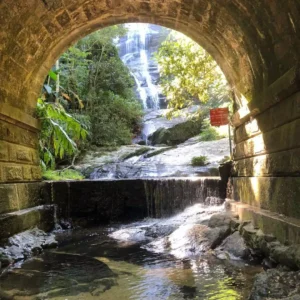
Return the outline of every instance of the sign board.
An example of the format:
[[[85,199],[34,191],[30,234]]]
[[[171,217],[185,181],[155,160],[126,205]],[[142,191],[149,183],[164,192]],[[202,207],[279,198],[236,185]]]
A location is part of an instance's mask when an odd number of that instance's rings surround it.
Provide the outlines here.
[[[228,119],[229,117],[229,113],[228,108],[218,108],[214,109],[211,109],[210,112],[210,120],[211,126],[217,126],[228,125],[229,121]]]

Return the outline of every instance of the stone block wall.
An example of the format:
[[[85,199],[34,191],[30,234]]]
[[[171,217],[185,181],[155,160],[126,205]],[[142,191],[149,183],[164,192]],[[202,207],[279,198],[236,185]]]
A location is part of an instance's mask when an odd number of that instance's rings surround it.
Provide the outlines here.
[[[146,180],[140,179],[100,180],[20,183],[0,185],[0,242],[12,235],[36,226],[45,230],[53,230],[55,221],[64,220],[79,221],[84,224],[95,224],[113,222],[131,221],[148,217],[168,217],[182,211],[187,207],[196,203],[203,203],[207,200],[220,204],[225,200],[225,183],[218,178],[202,179],[195,180],[183,179],[160,179]]]
[[[287,216],[300,219],[300,183],[299,179],[300,173],[300,91],[299,66],[296,65],[289,71],[271,85],[264,96],[265,101],[261,104],[253,105],[246,116],[240,117],[241,111],[237,112],[233,118],[233,122],[235,126],[235,149],[234,153],[235,163],[235,169],[233,181],[233,199],[250,205],[259,208]]]
[[[40,178],[36,154],[38,125],[34,117],[36,102],[46,76],[58,57],[72,44],[82,37],[98,29],[111,25],[128,22],[148,22],[170,27],[188,35],[206,49],[215,59],[221,67],[233,89],[235,96],[235,105],[238,110],[246,101],[251,112],[258,109],[262,117],[257,116],[258,126],[264,135],[255,132],[255,126],[250,124],[240,125],[236,132],[236,150],[235,157],[239,162],[239,174],[243,174],[243,169],[247,169],[247,177],[252,171],[251,165],[257,163],[253,157],[260,155],[272,155],[269,160],[275,160],[273,153],[286,150],[285,143],[289,143],[287,147],[291,150],[297,146],[293,137],[297,134],[297,109],[293,109],[294,123],[291,122],[290,115],[281,116],[282,108],[270,113],[264,112],[266,106],[276,104],[279,99],[286,99],[297,90],[296,80],[289,88],[285,87],[287,81],[292,82],[298,75],[292,67],[299,61],[300,45],[300,38],[298,33],[300,29],[300,5],[298,0],[263,0],[254,2],[249,0],[167,0],[163,1],[151,0],[108,0],[98,1],[82,0],[78,1],[72,0],[2,0],[0,4],[0,126],[0,182],[12,182],[36,180]],[[278,118],[273,116],[279,113],[285,125],[283,130],[279,128]],[[281,132],[290,132],[290,141],[286,141]],[[257,146],[263,138],[265,145]],[[273,140],[278,138],[277,145]],[[284,110],[291,109],[284,106]]]
[[[12,108],[7,105],[0,105],[0,182],[11,182],[34,181],[41,179],[41,173],[39,165],[38,140],[38,132],[39,128],[37,120],[14,108]]]
[[[82,37],[105,26],[128,22],[149,22],[175,29],[191,37],[208,51],[218,63],[226,76],[233,90],[236,112],[233,122],[235,129],[235,176],[233,180],[234,196],[237,200],[298,217],[298,210],[292,208],[298,206],[298,183],[295,177],[299,176],[300,154],[299,130],[300,120],[299,97],[300,87],[298,63],[300,59],[300,0],[262,0],[258,1],[242,0],[121,0],[105,0],[101,1],[83,0],[1,0],[0,6],[0,182],[17,182],[38,180],[40,176],[37,153],[38,139],[38,124],[34,117],[36,102],[46,76],[58,57],[72,44]],[[284,208],[279,205],[285,201]],[[280,194],[275,191],[285,191]]]

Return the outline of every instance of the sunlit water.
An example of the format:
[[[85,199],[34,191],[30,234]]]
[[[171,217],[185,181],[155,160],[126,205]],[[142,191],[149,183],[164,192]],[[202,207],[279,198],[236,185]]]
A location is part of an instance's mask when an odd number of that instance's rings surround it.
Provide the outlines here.
[[[186,226],[205,221],[212,213],[218,211],[221,207],[214,207],[206,208],[200,205],[195,205],[184,212],[172,218],[162,220],[150,219],[141,222],[129,224],[85,229],[78,229],[57,234],[60,244],[58,249],[52,250],[30,260],[3,275],[0,279],[1,294],[13,296],[13,299],[101,299],[105,300],[128,299],[222,299],[247,299],[255,274],[261,271],[260,267],[248,264],[241,261],[222,261],[218,259],[211,253],[204,254],[188,253],[185,248],[173,250],[152,246],[164,237],[179,232]],[[178,236],[179,240],[186,238]]]

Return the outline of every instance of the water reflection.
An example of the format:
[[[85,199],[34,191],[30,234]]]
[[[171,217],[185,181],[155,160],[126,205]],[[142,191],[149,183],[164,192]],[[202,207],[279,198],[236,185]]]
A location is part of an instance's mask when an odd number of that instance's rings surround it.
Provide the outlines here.
[[[58,237],[60,244],[59,248],[45,253],[26,262],[20,267],[9,271],[0,278],[0,299],[33,299],[78,300],[101,299],[105,300],[150,299],[156,300],[203,299],[209,300],[222,299],[247,299],[253,280],[254,275],[261,271],[260,267],[249,265],[241,261],[220,261],[211,253],[196,257],[180,259],[173,256],[166,252],[157,253],[147,250],[148,239],[125,240],[117,240],[112,237],[118,231],[132,228],[133,224],[124,226],[83,229],[60,233]],[[183,222],[182,214],[172,218],[163,220],[147,220],[146,224],[165,225],[178,225]],[[183,214],[186,222],[197,221],[196,214],[189,210]],[[133,225],[138,225],[144,227],[142,222]]]

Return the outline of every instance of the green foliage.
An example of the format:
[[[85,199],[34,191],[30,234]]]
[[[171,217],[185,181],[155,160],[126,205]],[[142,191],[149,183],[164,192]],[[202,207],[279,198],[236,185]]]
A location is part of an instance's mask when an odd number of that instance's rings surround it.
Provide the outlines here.
[[[221,139],[226,137],[226,135],[224,135],[220,134],[216,128],[210,125],[210,124],[209,120],[206,119],[203,123],[203,128],[201,133],[199,136],[200,140],[203,141],[212,141]]]
[[[196,156],[198,157],[193,157],[191,161],[192,166],[204,166],[208,164],[209,163],[208,160],[207,156]]]
[[[98,146],[110,146],[130,144],[136,130],[140,127],[142,111],[141,104],[133,99],[125,99],[111,92],[104,92],[94,100],[93,109],[89,111],[89,113],[91,120],[91,131],[93,143]]]
[[[41,162],[45,169],[47,167],[55,168],[55,158],[63,159],[66,156],[72,156],[78,152],[77,144],[81,139],[84,140],[87,135],[87,130],[81,125],[82,124],[65,111],[61,105],[57,103],[47,103],[42,99],[38,99],[37,108],[37,116],[41,122],[41,132],[39,142],[40,154]]]
[[[83,112],[88,117],[91,132],[90,143],[99,146],[108,146],[130,144],[135,133],[139,131],[142,113],[142,109],[136,98],[134,91],[135,82],[128,69],[121,60],[113,40],[118,37],[123,35],[127,32],[123,26],[112,26],[96,32],[84,38],[66,52],[63,56],[60,63],[61,69],[60,73],[61,83],[64,87],[66,93],[69,98],[65,104],[65,106],[73,111],[78,108],[77,102],[82,101],[84,108],[78,112],[79,116]]]
[[[171,117],[179,110],[185,107],[198,103],[203,103],[211,108],[218,107],[225,102],[229,102],[229,94],[227,84],[223,74],[211,56],[195,42],[181,34],[172,32],[169,38],[162,45],[156,55],[156,58],[160,67],[160,72],[161,78],[160,82],[163,92],[166,96],[168,102],[168,106],[172,109],[168,116]]]
[[[80,180],[84,179],[84,176],[78,171],[70,169],[66,169],[68,170],[61,170],[63,171],[58,170],[54,171],[55,170],[47,170],[43,172],[43,178],[46,180]]]
[[[70,48],[62,55],[48,75],[44,85],[43,96],[38,101],[37,114],[42,124],[42,130],[40,138],[40,152],[43,168],[54,168],[57,162],[74,160],[81,150],[87,149],[91,144],[111,146],[126,144],[130,144],[133,136],[139,130],[142,113],[142,109],[136,98],[133,90],[135,83],[128,69],[123,63],[119,57],[117,49],[114,43],[114,39],[127,33],[124,26],[112,26],[96,32],[86,37]],[[86,139],[88,131],[90,133]]]
[[[205,128],[200,135],[200,140],[203,141],[212,141],[221,139],[222,137],[214,127],[210,126],[206,128]]]

